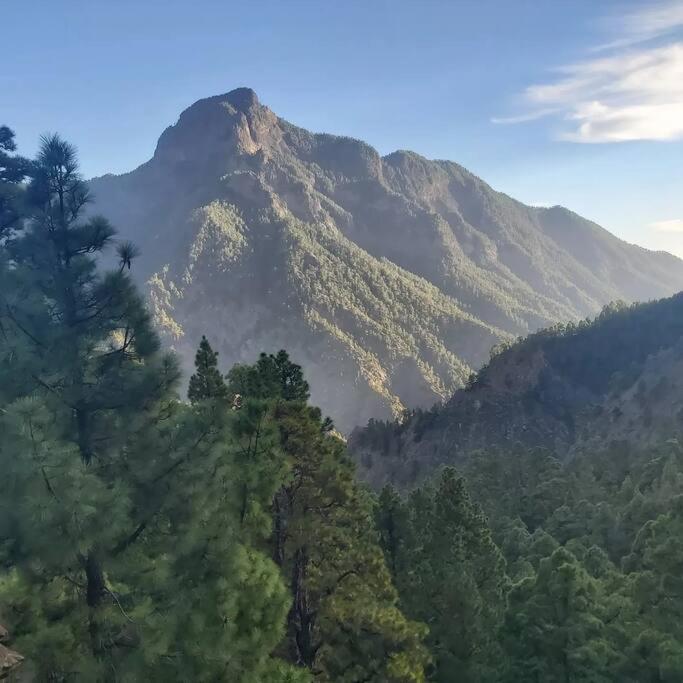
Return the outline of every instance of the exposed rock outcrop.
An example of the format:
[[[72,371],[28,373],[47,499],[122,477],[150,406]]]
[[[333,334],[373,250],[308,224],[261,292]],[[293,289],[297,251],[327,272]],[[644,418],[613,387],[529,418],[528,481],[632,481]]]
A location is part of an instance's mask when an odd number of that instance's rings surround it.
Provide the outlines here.
[[[0,680],[8,679],[12,673],[16,672],[24,660],[24,657],[17,652],[9,648],[10,635],[6,628],[0,624]]]

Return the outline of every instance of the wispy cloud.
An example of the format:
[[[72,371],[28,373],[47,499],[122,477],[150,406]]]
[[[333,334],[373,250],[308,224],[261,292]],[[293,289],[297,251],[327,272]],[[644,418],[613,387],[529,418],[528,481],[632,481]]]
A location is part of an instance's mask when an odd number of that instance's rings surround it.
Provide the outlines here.
[[[641,8],[618,17],[611,17],[604,22],[606,29],[613,32],[617,35],[611,41],[593,48],[597,51],[624,47],[648,41],[671,33],[683,27],[683,4],[678,0],[660,0],[660,2],[648,2]]]
[[[491,122],[498,124],[511,124],[522,123],[536,120],[550,115],[559,111],[555,108],[547,108],[534,111],[532,111],[518,115],[506,117],[492,117]]]
[[[518,124],[551,115],[558,116],[564,124],[558,138],[583,143],[601,143],[646,140],[668,141],[683,138],[683,41],[680,34],[683,29],[683,0],[653,3],[616,21],[621,36],[599,49],[610,53],[554,69],[555,78],[545,83],[530,85],[522,94],[524,110],[514,115],[491,119],[495,123]]]
[[[651,223],[649,227],[657,232],[670,233],[683,233],[683,219],[671,219]]]

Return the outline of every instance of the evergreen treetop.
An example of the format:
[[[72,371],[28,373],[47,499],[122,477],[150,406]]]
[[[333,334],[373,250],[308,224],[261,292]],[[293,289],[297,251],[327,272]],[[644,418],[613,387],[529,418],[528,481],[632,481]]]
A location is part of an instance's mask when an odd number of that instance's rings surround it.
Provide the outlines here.
[[[195,372],[191,377],[189,383],[188,398],[192,404],[202,400],[228,398],[228,388],[223,377],[218,369],[218,353],[213,350],[206,337],[202,336],[200,344],[195,356]]]

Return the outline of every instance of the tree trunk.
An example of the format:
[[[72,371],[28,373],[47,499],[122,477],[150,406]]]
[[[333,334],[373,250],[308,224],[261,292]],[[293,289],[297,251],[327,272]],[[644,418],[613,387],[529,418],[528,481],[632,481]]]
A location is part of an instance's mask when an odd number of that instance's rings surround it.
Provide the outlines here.
[[[310,670],[313,669],[318,648],[314,644],[314,638],[315,616],[309,605],[308,592],[306,583],[308,564],[307,550],[305,546],[296,551],[292,571],[291,589],[293,597],[293,603],[288,618],[289,630],[293,637],[292,642],[294,648],[293,659],[297,665],[304,666]]]
[[[92,651],[95,656],[99,656],[103,650],[103,646],[98,622],[96,612],[106,591],[106,586],[101,565],[94,551],[92,549],[84,560],[84,568],[86,576],[86,603],[90,609],[89,622],[89,629]]]
[[[285,517],[285,512],[284,508],[285,504],[283,492],[280,491],[275,494],[273,501],[273,560],[279,567],[283,567],[285,556],[285,530],[286,526]]]

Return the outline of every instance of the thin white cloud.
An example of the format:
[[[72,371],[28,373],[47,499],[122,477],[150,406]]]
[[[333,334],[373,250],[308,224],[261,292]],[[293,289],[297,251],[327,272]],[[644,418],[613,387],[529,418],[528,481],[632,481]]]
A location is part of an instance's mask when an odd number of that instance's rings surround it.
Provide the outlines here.
[[[613,42],[610,55],[597,57],[555,69],[556,77],[548,82],[529,86],[521,95],[527,110],[515,115],[491,119],[496,123],[523,123],[554,114],[563,122],[558,138],[583,143],[604,143],[640,140],[666,141],[683,139],[683,41],[677,36],[683,29],[683,0],[652,3],[642,10],[625,16],[619,21],[624,36],[615,50]],[[654,38],[661,38],[654,45],[650,41]]]
[[[536,111],[532,111],[521,115],[506,117],[493,117],[490,119],[492,123],[499,124],[515,124],[533,121],[550,115],[559,111],[555,108],[545,108]]]
[[[683,27],[683,4],[678,0],[663,0],[659,2],[648,2],[642,7],[634,11],[629,12],[620,17],[611,17],[604,22],[606,27],[614,31],[618,35],[613,40],[597,47],[593,50],[609,50],[628,46],[651,40],[671,33]]]
[[[683,219],[671,219],[651,223],[649,227],[657,232],[670,233],[683,233]]]

